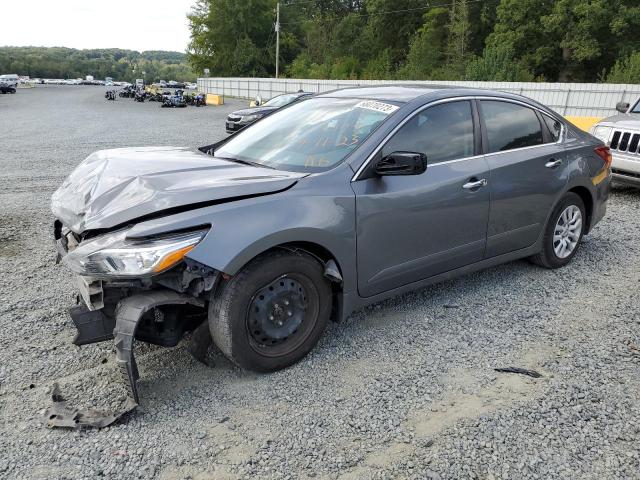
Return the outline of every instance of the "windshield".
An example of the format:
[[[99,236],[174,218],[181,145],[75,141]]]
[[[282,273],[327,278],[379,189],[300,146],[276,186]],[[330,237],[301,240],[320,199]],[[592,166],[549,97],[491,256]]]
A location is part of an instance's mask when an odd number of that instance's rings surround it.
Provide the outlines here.
[[[355,99],[313,98],[295,104],[271,115],[235,135],[214,153],[214,157],[240,160],[282,170],[302,172],[315,172],[327,170],[338,164],[351,152],[356,148],[391,114],[400,107],[384,102]]]
[[[264,103],[264,106],[275,107],[281,107],[286,105],[294,101],[298,98],[298,95],[290,94],[280,95],[275,97]]]
[[[638,100],[638,101],[635,105],[631,110],[630,113],[640,113],[640,100]]]

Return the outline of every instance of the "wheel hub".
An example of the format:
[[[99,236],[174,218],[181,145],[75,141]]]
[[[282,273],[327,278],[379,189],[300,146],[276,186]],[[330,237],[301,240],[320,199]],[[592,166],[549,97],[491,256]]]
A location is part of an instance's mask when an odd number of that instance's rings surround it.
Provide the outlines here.
[[[297,331],[304,319],[306,311],[306,293],[304,287],[296,280],[286,277],[281,277],[259,290],[255,295],[249,308],[248,328],[252,337],[261,345],[272,346],[283,342]]]
[[[554,252],[560,258],[565,258],[571,255],[577,246],[582,232],[582,215],[580,209],[574,205],[570,205],[563,211],[558,219],[554,230],[553,243]]]

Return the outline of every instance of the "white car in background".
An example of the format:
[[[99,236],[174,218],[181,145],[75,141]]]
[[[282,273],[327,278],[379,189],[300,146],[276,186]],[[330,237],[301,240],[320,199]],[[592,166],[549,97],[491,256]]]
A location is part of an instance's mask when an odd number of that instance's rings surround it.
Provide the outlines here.
[[[591,133],[610,147],[613,158],[612,167],[612,178],[616,183],[634,186],[640,188],[640,99],[638,99],[633,106],[625,102],[620,102],[615,106],[619,114],[602,120],[592,127]]]

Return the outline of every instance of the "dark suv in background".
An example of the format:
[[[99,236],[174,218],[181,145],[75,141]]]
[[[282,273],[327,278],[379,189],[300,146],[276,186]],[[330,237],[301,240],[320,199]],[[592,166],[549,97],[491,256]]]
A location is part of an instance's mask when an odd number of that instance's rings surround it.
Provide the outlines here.
[[[314,94],[308,92],[295,92],[297,93],[284,94],[274,97],[262,105],[236,111],[227,116],[226,127],[226,133],[234,133],[260,119],[287,105],[305,98],[309,97]]]
[[[0,93],[4,94],[9,93],[13,94],[16,93],[16,85],[3,82],[0,82]]]

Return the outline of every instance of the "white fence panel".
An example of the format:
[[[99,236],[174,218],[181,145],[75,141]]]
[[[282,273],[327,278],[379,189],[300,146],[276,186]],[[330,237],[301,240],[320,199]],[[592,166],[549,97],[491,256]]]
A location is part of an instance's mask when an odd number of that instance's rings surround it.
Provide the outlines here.
[[[577,116],[603,117],[615,114],[615,104],[620,101],[633,102],[640,97],[640,85],[626,84],[546,83],[488,82],[472,82],[454,81],[450,82],[430,81],[347,80],[282,79],[262,78],[198,78],[199,91],[232,97],[252,99],[259,95],[267,99],[279,94],[295,92],[301,90],[317,93],[347,87],[392,84],[427,85],[447,85],[498,90],[523,95],[546,105],[562,115]]]

